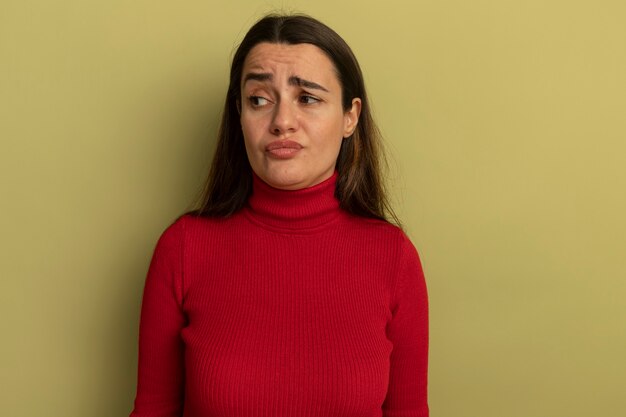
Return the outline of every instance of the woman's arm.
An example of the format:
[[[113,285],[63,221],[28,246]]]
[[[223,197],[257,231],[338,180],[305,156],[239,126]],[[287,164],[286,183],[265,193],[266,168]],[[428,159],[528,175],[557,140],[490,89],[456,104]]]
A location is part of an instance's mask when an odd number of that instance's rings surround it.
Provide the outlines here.
[[[387,327],[387,336],[393,344],[390,361],[390,377],[388,393],[382,407],[384,417],[428,417],[429,413],[427,397],[428,337],[428,301],[424,275],[418,254],[411,242],[405,237],[399,261],[398,272],[392,302],[392,317]]]
[[[184,389],[184,351],[180,333],[186,321],[182,308],[182,275],[183,223],[179,220],[167,229],[161,236],[156,246],[144,287],[139,334],[139,353],[137,395],[131,417],[182,417]]]

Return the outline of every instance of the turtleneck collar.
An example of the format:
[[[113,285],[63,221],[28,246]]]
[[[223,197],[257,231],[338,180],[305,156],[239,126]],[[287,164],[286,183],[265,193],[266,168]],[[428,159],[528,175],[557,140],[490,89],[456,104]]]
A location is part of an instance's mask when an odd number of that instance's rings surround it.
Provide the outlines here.
[[[317,228],[330,222],[340,214],[339,202],[335,195],[335,190],[338,174],[336,170],[331,177],[324,181],[311,187],[297,190],[282,190],[270,186],[253,173],[253,191],[248,200],[248,212],[252,220],[272,228],[288,231],[302,231]]]

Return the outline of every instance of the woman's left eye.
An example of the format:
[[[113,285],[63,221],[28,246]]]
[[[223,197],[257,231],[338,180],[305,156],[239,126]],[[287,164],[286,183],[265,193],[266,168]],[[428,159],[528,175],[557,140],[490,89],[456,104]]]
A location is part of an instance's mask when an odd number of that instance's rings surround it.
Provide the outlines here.
[[[268,104],[269,100],[263,97],[259,96],[250,96],[249,99],[253,107],[260,107],[265,105]]]
[[[301,103],[306,104],[313,104],[319,102],[320,100],[315,97],[308,95],[301,95],[299,99]]]

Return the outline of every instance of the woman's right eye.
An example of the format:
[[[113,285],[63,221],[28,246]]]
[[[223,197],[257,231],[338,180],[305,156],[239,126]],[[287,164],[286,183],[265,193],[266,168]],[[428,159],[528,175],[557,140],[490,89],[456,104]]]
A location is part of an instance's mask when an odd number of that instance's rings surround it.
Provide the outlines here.
[[[269,103],[269,100],[263,97],[259,96],[251,96],[250,95],[249,100],[253,107],[260,107],[265,105]]]

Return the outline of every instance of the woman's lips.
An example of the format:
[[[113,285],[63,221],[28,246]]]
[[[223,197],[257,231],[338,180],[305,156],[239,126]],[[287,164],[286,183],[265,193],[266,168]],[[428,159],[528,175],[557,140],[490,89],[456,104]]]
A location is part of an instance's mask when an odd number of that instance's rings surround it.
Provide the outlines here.
[[[270,156],[274,158],[281,159],[288,159],[292,157],[298,153],[303,147],[298,143],[294,141],[288,140],[284,140],[282,141],[276,141],[269,143],[266,147],[266,153]]]

